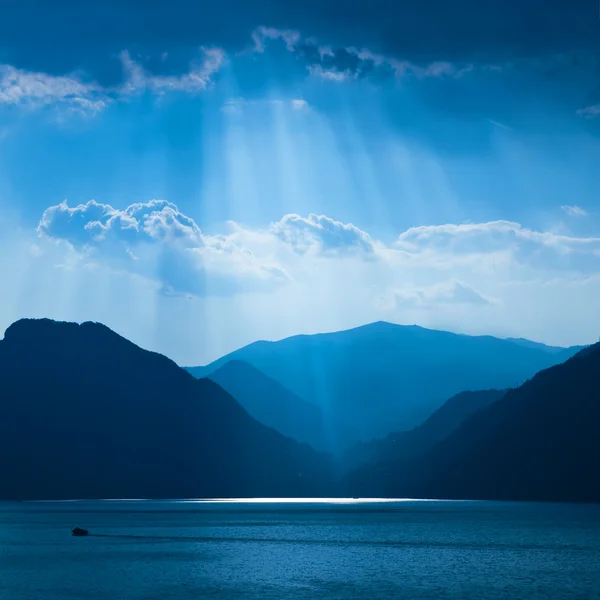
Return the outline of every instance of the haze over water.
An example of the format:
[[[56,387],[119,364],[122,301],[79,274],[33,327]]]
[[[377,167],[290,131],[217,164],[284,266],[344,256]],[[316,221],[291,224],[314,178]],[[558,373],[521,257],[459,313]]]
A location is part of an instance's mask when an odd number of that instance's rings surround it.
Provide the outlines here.
[[[308,598],[373,599],[381,598],[502,599],[507,598],[600,599],[597,576],[600,559],[600,506],[582,505],[420,501],[346,502],[200,502],[134,501],[9,503],[0,505],[0,600],[137,599],[237,598],[250,599]],[[69,530],[76,526],[89,528],[89,538],[73,538]]]

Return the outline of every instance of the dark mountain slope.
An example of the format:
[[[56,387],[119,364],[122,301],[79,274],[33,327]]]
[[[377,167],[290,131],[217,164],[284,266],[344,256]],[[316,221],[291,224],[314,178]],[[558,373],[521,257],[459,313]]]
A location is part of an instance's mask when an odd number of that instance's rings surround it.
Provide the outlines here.
[[[511,390],[488,408],[474,415],[430,452],[414,462],[390,461],[354,479],[371,492],[418,497],[571,501],[600,501],[600,479],[597,474],[600,463],[600,437],[597,430],[600,420],[600,343],[583,350],[563,364],[544,370],[517,389]]]
[[[336,424],[339,446],[346,447],[358,441],[384,436],[393,431],[408,430],[422,422],[447,399],[463,390],[503,389],[521,384],[538,371],[565,360],[574,353],[568,349],[555,353],[487,336],[476,337],[431,330],[415,326],[403,326],[380,322],[350,330],[327,334],[297,336],[274,342],[258,342],[245,347],[203,368],[188,369],[196,376],[206,376],[226,362],[236,359],[248,362],[298,395],[321,408],[329,422]]]
[[[81,325],[43,320],[22,320],[9,327],[0,346],[0,499],[68,498],[292,496],[329,494],[329,468],[325,457],[256,422],[231,396],[211,380],[196,380],[166,357],[143,350],[101,325],[87,322]]]
[[[507,390],[483,390],[474,392],[468,391],[459,393],[451,398],[438,409],[422,424],[409,431],[395,432],[384,438],[360,443],[348,450],[343,457],[343,463],[346,471],[358,467],[366,462],[365,468],[370,468],[368,464],[398,459],[414,459],[433,448],[437,444],[447,437],[472,415],[502,398]]]
[[[296,395],[248,363],[236,360],[228,362],[211,374],[210,378],[233,396],[248,412],[254,418],[265,425],[273,428],[285,435],[309,444],[318,449],[324,449],[327,445],[324,428],[323,415],[319,408]]]

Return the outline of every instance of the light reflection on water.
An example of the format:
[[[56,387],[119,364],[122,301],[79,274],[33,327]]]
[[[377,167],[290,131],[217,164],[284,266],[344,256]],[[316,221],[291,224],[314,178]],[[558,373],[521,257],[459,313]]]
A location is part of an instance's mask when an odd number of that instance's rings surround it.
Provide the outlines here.
[[[374,600],[381,598],[433,599],[598,598],[597,573],[600,562],[600,506],[477,502],[399,501],[353,499],[325,499],[231,499],[227,501],[132,501],[0,504],[0,600],[104,600],[109,597],[130,600],[213,598],[271,599],[329,598]],[[88,528],[92,536],[74,539],[69,531],[76,526]]]

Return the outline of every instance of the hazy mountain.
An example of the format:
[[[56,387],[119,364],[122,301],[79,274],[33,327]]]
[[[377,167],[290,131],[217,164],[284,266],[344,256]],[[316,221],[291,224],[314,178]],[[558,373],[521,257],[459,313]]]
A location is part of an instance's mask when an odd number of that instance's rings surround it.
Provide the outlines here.
[[[323,414],[319,408],[286,389],[279,383],[246,362],[235,360],[226,363],[211,374],[210,378],[228,392],[247,410],[250,415],[263,424],[273,428],[285,435],[309,444],[318,449],[325,449],[327,446],[324,427]]]
[[[505,338],[509,341],[531,348],[539,349],[551,353],[563,353],[566,349],[562,347],[554,346],[550,346],[522,338]],[[572,355],[586,347],[584,346],[573,346],[567,349]]]
[[[329,468],[327,458],[257,422],[225,391],[211,380],[197,380],[164,356],[143,350],[101,325],[92,323],[59,323],[48,320],[22,320],[9,327],[0,346],[0,499],[42,498],[299,496],[328,494]]]
[[[544,370],[517,389],[510,390],[499,400],[486,409],[475,414],[431,451],[415,461],[391,461],[379,464],[376,468],[355,474],[354,490],[368,490],[369,494],[404,495],[415,497],[571,501],[600,501],[600,480],[597,475],[600,458],[600,437],[597,432],[600,421],[600,343],[583,350],[563,364]]]
[[[438,443],[447,437],[471,416],[477,412],[486,408],[504,396],[506,390],[463,391],[447,401],[420,425],[409,431],[395,432],[382,439],[377,439],[366,442],[360,442],[345,452],[342,458],[345,471],[356,468],[365,463],[367,470],[374,463],[400,458],[405,459],[414,459],[425,452],[430,450]]]
[[[422,422],[448,398],[464,390],[503,389],[519,385],[540,370],[568,359],[576,350],[566,349],[553,353],[546,350],[488,336],[468,336],[416,327],[379,322],[354,329],[334,333],[297,336],[274,342],[256,342],[240,349],[203,368],[187,369],[197,377],[206,376],[230,360],[245,360],[296,394],[321,408],[327,420],[338,428],[332,431],[340,446],[348,446],[355,442],[384,436],[393,431],[410,429]]]

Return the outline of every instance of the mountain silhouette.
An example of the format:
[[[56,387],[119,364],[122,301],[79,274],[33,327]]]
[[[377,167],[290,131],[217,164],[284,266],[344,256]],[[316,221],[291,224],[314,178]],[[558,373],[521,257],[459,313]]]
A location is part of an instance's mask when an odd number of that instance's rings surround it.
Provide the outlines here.
[[[361,442],[349,449],[342,457],[344,470],[350,471],[358,468],[369,469],[376,463],[397,459],[409,459],[413,460],[432,448],[447,437],[472,415],[486,408],[504,396],[507,390],[483,390],[479,391],[466,391],[453,396],[422,423],[410,431],[395,432],[382,439],[377,439],[366,442]]]
[[[384,436],[394,431],[408,430],[422,422],[451,396],[465,390],[505,389],[519,385],[540,370],[564,361],[577,351],[569,349],[554,352],[488,336],[470,336],[426,329],[418,326],[404,326],[378,322],[353,329],[333,333],[297,336],[274,342],[256,342],[240,349],[204,367],[187,369],[196,377],[205,377],[230,360],[242,360],[249,363],[302,398],[320,407],[326,418],[335,428],[330,432],[338,448],[346,448],[359,441]]]
[[[556,346],[549,346],[541,343],[528,340],[524,338],[506,338],[506,340],[531,348],[541,349],[546,352],[564,354],[565,348]],[[573,346],[568,349],[570,354],[572,355],[585,348],[585,346]]]
[[[328,458],[255,421],[228,393],[212,381],[195,379],[164,356],[143,350],[102,325],[88,322],[81,325],[44,320],[20,320],[9,327],[0,345],[0,499],[231,497],[262,496],[309,496],[331,494]]]
[[[323,415],[320,409],[286,389],[279,383],[244,361],[235,360],[226,363],[211,374],[210,378],[233,396],[257,421],[275,429],[283,434],[322,450],[327,447]]]
[[[597,432],[600,421],[600,343],[580,351],[564,363],[542,371],[518,388],[509,391],[500,399],[468,419],[445,439],[417,460],[395,460],[379,463],[375,468],[355,473],[352,482],[353,488],[386,495],[438,498],[556,501],[600,501],[600,479],[596,476],[600,460],[600,437]]]

